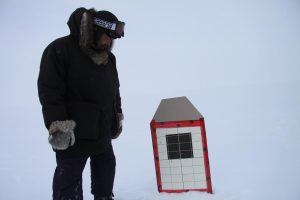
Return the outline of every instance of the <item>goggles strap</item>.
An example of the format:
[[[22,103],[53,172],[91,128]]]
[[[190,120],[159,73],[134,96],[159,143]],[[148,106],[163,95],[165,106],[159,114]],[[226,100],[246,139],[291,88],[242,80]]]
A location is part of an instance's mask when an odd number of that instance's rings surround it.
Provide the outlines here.
[[[116,23],[112,23],[98,18],[94,17],[94,24],[106,29],[113,30],[113,31],[116,30]]]

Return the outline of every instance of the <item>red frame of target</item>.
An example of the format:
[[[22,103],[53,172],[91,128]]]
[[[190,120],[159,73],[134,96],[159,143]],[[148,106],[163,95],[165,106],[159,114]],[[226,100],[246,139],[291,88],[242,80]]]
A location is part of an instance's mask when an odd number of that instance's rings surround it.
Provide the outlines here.
[[[181,121],[169,122],[157,122],[153,119],[150,124],[152,139],[153,148],[155,165],[156,172],[156,176],[158,191],[160,192],[177,193],[191,191],[200,191],[205,192],[212,193],[212,189],[211,178],[209,163],[208,151],[206,135],[204,119],[202,118],[198,120]],[[158,150],[157,138],[156,131],[157,128],[178,128],[180,127],[200,127],[201,131],[202,144],[203,148],[205,173],[206,177],[206,182],[207,188],[205,189],[190,189],[170,190],[166,190],[162,189],[161,175],[160,170],[160,166]]]

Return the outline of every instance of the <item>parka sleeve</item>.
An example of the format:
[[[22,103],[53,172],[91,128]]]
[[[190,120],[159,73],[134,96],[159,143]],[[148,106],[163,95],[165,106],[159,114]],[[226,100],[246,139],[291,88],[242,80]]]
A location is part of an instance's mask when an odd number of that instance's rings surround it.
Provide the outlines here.
[[[118,113],[122,113],[121,98],[120,93],[120,89],[119,91],[120,85],[119,80],[118,73],[116,65],[116,59],[114,55],[112,54],[111,53],[112,59],[112,63],[113,61],[114,68],[116,75],[117,87],[116,102],[116,109]]]
[[[66,96],[66,88],[65,77],[66,73],[65,66],[62,56],[62,51],[56,48],[50,44],[43,53],[40,65],[40,70],[38,78],[38,93],[40,102],[42,106],[42,111],[45,125],[48,129],[52,122],[57,120],[62,121],[67,120],[68,116],[67,114],[65,102]]]
[[[121,100],[120,92],[119,89],[119,85],[118,88],[116,99],[116,103],[117,111],[118,113],[122,113]]]

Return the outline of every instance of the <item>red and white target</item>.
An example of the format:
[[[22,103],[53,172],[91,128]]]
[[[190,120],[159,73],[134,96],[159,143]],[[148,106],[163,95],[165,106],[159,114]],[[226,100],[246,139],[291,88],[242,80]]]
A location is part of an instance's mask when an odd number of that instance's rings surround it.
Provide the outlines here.
[[[204,191],[212,193],[212,189],[207,146],[204,118],[186,97],[177,97],[179,98],[163,99],[161,102],[150,124],[151,128],[155,165],[156,170],[157,184],[159,192],[174,192],[197,191]]]

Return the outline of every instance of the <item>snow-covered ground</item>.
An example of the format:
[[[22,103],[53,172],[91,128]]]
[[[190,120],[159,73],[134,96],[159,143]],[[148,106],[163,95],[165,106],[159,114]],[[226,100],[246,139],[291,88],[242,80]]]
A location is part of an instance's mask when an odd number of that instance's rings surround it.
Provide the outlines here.
[[[188,91],[184,93],[177,93],[178,96],[187,95],[205,117],[214,194],[212,195],[195,193],[187,194],[157,194],[150,136],[148,124],[161,97],[170,97],[168,96],[141,96],[126,100],[125,112],[128,112],[126,123],[125,135],[115,144],[119,162],[118,175],[116,182],[116,194],[120,195],[120,199],[125,199],[129,196],[133,199],[202,199],[223,200],[231,199],[235,200],[254,199],[299,199],[300,161],[299,155],[300,151],[300,126],[298,122],[300,118],[300,95],[296,91],[296,87],[291,86],[287,87],[283,86],[257,86],[238,88],[220,88],[207,91]],[[169,94],[172,98],[175,94]],[[138,104],[139,101],[144,103]]]
[[[41,54],[46,45],[56,38],[68,34],[66,23],[70,13],[77,7],[82,6],[111,10],[126,22],[125,37],[116,42],[114,50],[117,58],[125,118],[123,134],[113,143],[117,161],[117,172],[115,182],[115,190],[116,200],[279,200],[300,200],[300,194],[300,71],[300,3],[294,0],[212,1],[190,1],[189,4],[178,1],[141,0],[129,3],[122,1],[63,1],[55,0],[47,2],[11,0],[0,2],[0,92],[0,200],[38,199],[50,200],[52,192],[51,187],[55,164],[55,156],[47,140],[47,132],[43,123],[41,109],[38,99],[36,84]],[[150,129],[150,122],[161,99],[186,95],[205,118],[213,190],[213,194],[194,192],[175,194],[158,193],[157,189]],[[83,176],[84,194],[86,200],[91,199],[89,167],[87,163]]]
[[[115,152],[117,159],[117,172],[115,184],[116,200],[161,200],[167,200],[171,199],[182,200],[208,199],[215,200],[234,200],[269,199],[278,200],[285,199],[296,200],[300,198],[299,186],[300,180],[300,123],[300,95],[296,86],[290,85],[284,86],[256,86],[237,88],[222,88],[206,90],[194,90],[177,93],[137,96],[123,97],[124,111],[126,118],[124,125],[124,133],[118,140],[114,141]],[[213,187],[214,195],[196,192],[177,194],[161,194],[157,192],[149,123],[161,99],[161,98],[186,95],[205,117]],[[1,160],[0,172],[1,176],[0,187],[0,199],[6,200],[25,199],[51,199],[51,187],[52,177],[55,166],[54,154],[47,142],[47,133],[44,128],[41,118],[40,107],[37,105],[33,107],[25,106],[14,107],[14,106],[1,107],[1,130],[2,138],[0,142],[1,150],[0,154]],[[86,199],[91,199],[90,190],[89,168],[87,164],[84,174],[84,191]]]

